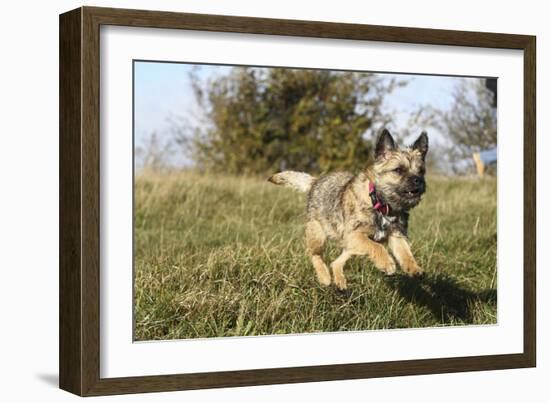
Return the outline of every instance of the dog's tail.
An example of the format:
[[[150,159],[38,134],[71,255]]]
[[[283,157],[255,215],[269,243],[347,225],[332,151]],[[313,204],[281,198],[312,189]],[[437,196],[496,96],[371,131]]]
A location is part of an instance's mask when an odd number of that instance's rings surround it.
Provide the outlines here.
[[[315,179],[316,178],[306,173],[293,171],[285,171],[275,174],[268,178],[268,181],[280,186],[289,187],[298,191],[306,193],[310,190]]]

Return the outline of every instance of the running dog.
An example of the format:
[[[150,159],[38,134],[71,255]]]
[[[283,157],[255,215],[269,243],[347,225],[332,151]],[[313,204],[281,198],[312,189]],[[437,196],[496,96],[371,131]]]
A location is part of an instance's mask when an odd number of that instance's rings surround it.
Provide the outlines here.
[[[423,131],[410,148],[399,149],[390,133],[385,128],[379,135],[376,142],[374,162],[359,173],[339,172],[314,177],[306,173],[291,171],[285,171],[275,174],[268,179],[272,183],[288,187],[307,193],[307,222],[305,234],[306,247],[320,284],[328,287],[333,281],[338,290],[347,290],[347,282],[344,273],[344,266],[348,259],[355,255],[367,255],[377,268],[388,275],[396,273],[396,259],[403,272],[410,276],[422,275],[422,271],[412,254],[407,235],[409,212],[413,207],[417,206],[426,190],[425,174],[426,170],[425,160],[428,149],[428,135]],[[339,257],[330,264],[331,272],[321,257],[324,246],[328,239],[338,241],[343,250]],[[386,243],[395,260],[385,248]]]

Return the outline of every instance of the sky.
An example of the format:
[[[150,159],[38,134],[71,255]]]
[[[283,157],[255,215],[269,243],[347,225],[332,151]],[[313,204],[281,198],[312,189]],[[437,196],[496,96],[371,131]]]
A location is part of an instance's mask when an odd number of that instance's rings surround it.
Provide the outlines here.
[[[135,62],[134,69],[134,80],[135,144],[139,146],[145,144],[154,131],[161,138],[170,135],[171,119],[178,117],[188,117],[198,112],[188,73],[197,65],[181,63],[151,62]],[[400,131],[406,128],[410,114],[422,105],[429,105],[440,110],[447,110],[451,107],[453,90],[462,80],[473,80],[471,78],[440,76],[378,73],[389,79],[394,78],[409,82],[406,86],[396,88],[393,92],[385,97],[382,107],[384,112],[390,112],[395,120],[392,126],[393,131],[398,137]],[[230,70],[231,66],[219,66],[199,65],[200,67],[196,72],[201,78],[206,79],[219,75],[226,75]],[[429,132],[431,141],[439,142],[443,141],[441,135],[432,128]]]

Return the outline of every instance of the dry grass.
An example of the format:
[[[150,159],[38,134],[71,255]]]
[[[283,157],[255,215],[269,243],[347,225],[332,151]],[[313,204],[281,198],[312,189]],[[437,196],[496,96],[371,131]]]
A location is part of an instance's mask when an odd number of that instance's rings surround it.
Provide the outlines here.
[[[351,294],[345,297],[317,285],[313,269],[304,252],[303,241],[305,201],[304,195],[268,184],[263,179],[206,175],[188,172],[166,174],[143,173],[136,178],[135,195],[135,340],[191,338],[420,327],[473,324],[491,324],[496,322],[496,179],[483,179],[433,177],[428,179],[428,191],[422,203],[411,213],[410,232],[413,251],[427,274],[422,280],[413,280],[400,275],[387,279],[365,258],[354,257],[345,268]],[[331,247],[326,252],[328,261],[338,255],[338,249]]]

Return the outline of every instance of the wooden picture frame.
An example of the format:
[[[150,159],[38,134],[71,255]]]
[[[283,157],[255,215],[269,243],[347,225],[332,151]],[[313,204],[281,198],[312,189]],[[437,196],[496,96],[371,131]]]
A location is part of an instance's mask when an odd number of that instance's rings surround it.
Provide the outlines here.
[[[60,307],[60,388],[84,396],[288,383],[472,371],[533,367],[536,362],[536,303],[535,286],[536,252],[536,142],[535,138],[536,84],[536,42],[534,36],[320,22],[287,20],[87,7],[82,7],[60,15]],[[117,378],[100,378],[99,258],[100,232],[99,109],[100,25],[111,25],[310,37],[524,50],[524,262],[523,353],[498,355],[298,367]]]

